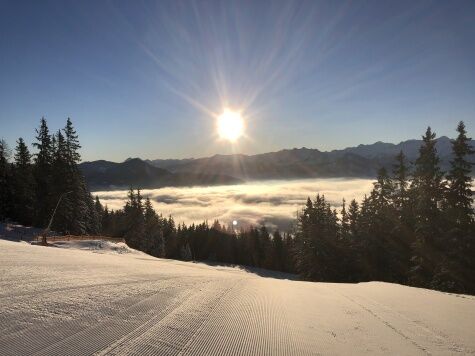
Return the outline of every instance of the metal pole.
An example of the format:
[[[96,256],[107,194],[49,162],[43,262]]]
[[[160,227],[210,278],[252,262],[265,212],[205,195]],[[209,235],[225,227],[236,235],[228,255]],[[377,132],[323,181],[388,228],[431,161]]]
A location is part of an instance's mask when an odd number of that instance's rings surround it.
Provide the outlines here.
[[[67,191],[69,192],[62,193],[58,200],[58,201],[54,210],[49,221],[47,228],[43,231],[42,236],[42,245],[46,246],[47,244],[46,238],[48,233],[49,233],[53,220],[54,217],[58,207],[63,197],[64,196],[68,194],[72,193],[72,191]]]

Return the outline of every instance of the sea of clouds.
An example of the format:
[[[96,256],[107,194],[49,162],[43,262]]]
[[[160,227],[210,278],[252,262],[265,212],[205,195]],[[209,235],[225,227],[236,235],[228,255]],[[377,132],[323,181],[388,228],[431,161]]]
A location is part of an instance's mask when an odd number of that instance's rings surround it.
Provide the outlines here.
[[[176,222],[189,224],[202,222],[206,220],[211,223],[216,219],[225,224],[229,224],[234,220],[238,221],[238,226],[259,225],[264,224],[271,228],[279,228],[287,231],[295,219],[298,211],[302,209],[308,197],[314,198],[318,193],[323,194],[333,207],[340,208],[344,197],[348,202],[354,198],[359,202],[372,188],[373,180],[363,179],[339,179],[315,179],[284,181],[261,181],[235,185],[203,187],[169,187],[142,191],[142,196],[150,198],[156,210],[164,216],[172,215]],[[102,203],[112,209],[118,209],[122,208],[127,198],[127,190],[95,192],[99,197]]]

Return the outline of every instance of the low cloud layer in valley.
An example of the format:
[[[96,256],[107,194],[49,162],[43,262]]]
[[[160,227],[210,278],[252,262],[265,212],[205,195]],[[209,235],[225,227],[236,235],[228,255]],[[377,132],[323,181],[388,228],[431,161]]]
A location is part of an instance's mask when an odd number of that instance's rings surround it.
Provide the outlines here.
[[[279,181],[270,181],[250,182],[245,184],[208,187],[187,187],[177,188],[173,187],[141,191],[144,197],[149,197],[157,211],[165,216],[172,215],[177,222],[192,223],[198,223],[207,220],[211,222],[217,219],[223,223],[228,224],[234,220],[241,226],[264,224],[272,228],[278,227],[286,231],[296,217],[297,211],[301,209],[305,203],[307,197],[315,197],[317,193],[324,194],[333,206],[340,207],[343,197],[348,201],[354,198],[359,201],[372,189],[372,181],[365,179],[313,179],[309,180]],[[110,209],[118,209],[122,208],[127,197],[127,191],[118,191],[96,192],[103,204],[107,205]]]

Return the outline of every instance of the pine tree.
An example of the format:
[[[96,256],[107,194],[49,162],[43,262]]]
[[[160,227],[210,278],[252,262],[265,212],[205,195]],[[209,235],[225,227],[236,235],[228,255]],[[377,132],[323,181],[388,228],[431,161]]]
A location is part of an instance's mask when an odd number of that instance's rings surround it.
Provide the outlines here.
[[[272,242],[272,263],[270,268],[276,270],[285,271],[285,267],[287,263],[287,258],[283,239],[281,234],[279,230],[276,230],[273,235]]]
[[[404,194],[407,184],[405,181],[404,158],[401,154],[397,156],[399,162],[397,166],[399,174],[397,179],[390,178],[385,169],[380,169],[371,197],[373,201],[373,215],[372,222],[369,233],[371,244],[370,249],[370,253],[373,263],[373,268],[372,275],[381,280],[400,283],[405,282],[409,257],[409,247],[407,232],[401,225],[401,213],[398,209],[399,200],[399,194]],[[402,202],[403,206],[407,209],[407,202],[405,196]]]
[[[94,207],[97,219],[97,227],[96,227],[99,234],[102,234],[103,230],[103,222],[105,210],[100,201],[98,196],[96,194]]]
[[[458,136],[452,143],[453,158],[450,163],[451,167],[447,175],[448,188],[446,193],[447,209],[447,213],[451,222],[456,226],[467,230],[474,222],[475,213],[473,205],[472,180],[471,174],[474,163],[468,160],[475,152],[469,143],[471,139],[467,137],[465,126],[462,120],[457,127]]]
[[[409,206],[408,202],[409,196],[408,192],[409,184],[409,168],[406,161],[406,157],[402,151],[402,149],[396,157],[396,162],[393,166],[393,179],[394,197],[393,195],[394,206],[402,219],[408,218],[409,211]]]
[[[162,220],[163,226],[163,238],[165,242],[165,257],[170,258],[174,258],[178,257],[179,253],[179,248],[177,238],[175,221],[170,215],[169,218]]]
[[[149,198],[147,197],[145,201],[144,208],[144,251],[152,255],[156,256],[160,256],[163,249],[162,242],[162,231],[161,226],[160,219],[158,215],[155,211]]]
[[[436,149],[436,135],[429,126],[425,134],[422,138],[423,142],[419,150],[419,156],[416,161],[414,175],[411,186],[411,192],[414,202],[414,209],[415,229],[416,239],[413,246],[412,266],[409,279],[410,283],[420,286],[428,286],[439,257],[436,251],[436,240],[441,236],[441,217],[439,208],[442,202],[443,190],[443,185],[442,180],[443,174],[439,166],[439,158]]]
[[[439,220],[439,207],[442,200],[443,188],[442,178],[443,174],[439,166],[440,161],[436,149],[436,134],[432,132],[429,126],[423,138],[423,142],[419,151],[419,156],[416,161],[414,175],[411,188],[415,194],[415,209],[416,227],[423,239],[430,239],[434,237],[431,234],[437,233],[437,227]]]
[[[73,126],[72,121],[68,118],[64,129],[55,134],[53,160],[54,160],[52,176],[55,188],[54,195],[56,200],[63,196],[55,218],[54,227],[59,231],[77,235],[90,234],[96,235],[99,230],[99,218],[96,213],[93,199],[88,189],[85,181],[78,167],[81,157],[79,151],[81,147],[79,143],[78,136]]]
[[[439,249],[442,252],[432,277],[431,287],[452,292],[469,292],[475,290],[475,281],[473,277],[475,273],[475,241],[473,237],[475,233],[474,224],[474,212],[471,186],[472,182],[471,171],[473,163],[469,162],[469,157],[475,152],[469,144],[470,138],[467,137],[464,123],[460,122],[457,127],[458,137],[452,141],[453,158],[450,163],[451,167],[447,175],[447,186],[444,204],[444,215],[445,221],[444,232],[438,244]]]
[[[350,219],[346,209],[346,203],[345,199],[342,200],[341,219],[341,230],[340,228],[342,238],[346,240],[349,240],[350,230]]]
[[[71,193],[65,194],[65,193],[73,191],[73,187],[71,184],[71,177],[67,162],[66,151],[66,142],[61,130],[58,130],[56,134],[52,136],[53,148],[52,179],[52,190],[55,201],[58,201],[62,195],[62,197],[53,221],[53,230],[60,232],[71,233],[76,233],[73,230],[73,215],[74,197]]]
[[[100,230],[99,226],[100,222],[100,218],[97,212],[96,208],[95,201],[91,193],[87,189],[86,191],[85,197],[87,208],[87,212],[85,217],[86,225],[86,234],[91,235],[99,235]]]
[[[114,236],[114,234],[112,230],[112,219],[111,214],[107,205],[106,205],[103,211],[101,222],[102,234],[106,236]]]
[[[395,158],[395,163],[393,166],[393,174],[392,178],[394,190],[392,199],[394,212],[396,216],[393,222],[393,244],[387,247],[395,258],[397,265],[397,282],[406,284],[409,267],[410,267],[411,249],[415,242],[414,229],[415,221],[413,211],[413,202],[415,197],[411,195],[410,184],[410,168],[408,164],[407,159],[402,150]]]
[[[305,208],[299,216],[295,238],[295,255],[296,269],[303,278],[312,280],[323,281],[339,281],[348,278],[342,275],[341,271],[342,267],[339,261],[341,256],[338,244],[338,229],[337,218],[334,212],[326,201],[324,196],[317,195],[315,201],[308,200]]]
[[[32,144],[38,151],[35,155],[34,175],[36,183],[35,206],[35,223],[37,226],[44,227],[46,226],[55,204],[52,188],[53,187],[52,180],[53,148],[52,139],[46,121],[43,117],[40,122],[40,127],[36,131],[37,134],[36,139],[38,141]]]
[[[358,232],[357,227],[359,223],[359,206],[355,199],[353,199],[350,203],[348,213],[349,227],[349,231],[352,239],[354,240],[356,237]]]
[[[387,170],[383,167],[378,170],[377,179],[375,183],[373,184],[374,186],[371,196],[378,209],[383,209],[391,204],[394,188],[391,179],[388,174]]]
[[[15,149],[15,153],[14,157],[15,161],[15,164],[17,168],[30,168],[31,162],[31,155],[22,137],[17,140],[17,145]]]
[[[29,226],[33,224],[33,218],[35,191],[35,186],[31,161],[31,155],[23,139],[19,137],[15,151],[14,160],[13,181],[14,207],[14,219],[23,224]]]
[[[81,147],[79,143],[78,136],[73,126],[71,119],[67,118],[66,127],[63,129],[65,137],[66,153],[66,159],[68,163],[71,167],[77,167],[77,164],[80,162],[81,158],[79,151]]]
[[[380,216],[379,216],[377,193],[373,190],[368,198],[365,194],[358,214],[357,231],[357,238],[354,242],[354,246],[357,264],[362,269],[359,272],[359,276],[360,280],[374,280],[380,278],[379,251],[379,246],[380,242],[376,233],[378,229]]]
[[[40,121],[40,128],[35,130],[37,134],[36,138],[38,142],[34,143],[33,142],[33,146],[37,148],[39,152],[35,156],[35,161],[36,165],[41,166],[47,166],[51,164],[53,151],[52,148],[52,139],[46,121],[43,117]]]
[[[83,177],[79,175],[74,178],[73,189],[68,196],[73,203],[72,207],[71,228],[70,232],[75,235],[83,235],[95,232],[90,231],[91,225],[91,214],[93,210],[93,202]]]
[[[342,241],[344,252],[344,259],[342,262],[348,281],[355,281],[359,280],[360,272],[361,251],[360,246],[361,242],[358,225],[360,224],[359,211],[359,204],[353,198],[348,207],[348,211],[346,213],[346,206],[342,214],[341,227],[343,231],[346,231],[346,238]]]
[[[358,216],[358,224],[357,226],[359,242],[360,243],[370,234],[372,225],[373,223],[375,214],[374,209],[374,202],[369,198],[365,195],[361,204],[360,210]]]
[[[124,237],[128,245],[132,247],[137,249],[141,249],[145,232],[145,228],[144,219],[142,197],[139,189],[136,194],[131,187],[128,194],[128,200],[124,208],[125,220],[125,233]]]
[[[269,269],[272,268],[272,255],[271,253],[272,247],[270,235],[265,225],[262,225],[259,230],[259,244],[261,248],[259,252],[261,253],[259,257],[260,263],[259,267],[265,268]]]
[[[11,216],[13,209],[13,205],[12,182],[11,175],[12,175],[10,163],[8,161],[10,156],[10,152],[6,143],[3,139],[0,142],[0,221],[1,221]]]

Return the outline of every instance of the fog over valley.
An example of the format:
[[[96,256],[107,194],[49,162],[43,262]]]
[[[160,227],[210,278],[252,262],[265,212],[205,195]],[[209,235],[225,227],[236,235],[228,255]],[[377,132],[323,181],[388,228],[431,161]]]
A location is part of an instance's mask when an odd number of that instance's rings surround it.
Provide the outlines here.
[[[156,210],[165,216],[172,215],[177,222],[192,223],[200,223],[207,219],[210,223],[216,219],[223,223],[228,224],[234,220],[238,220],[238,226],[257,225],[264,224],[269,227],[287,229],[295,218],[297,211],[303,207],[308,196],[312,198],[318,193],[324,194],[334,207],[340,207],[343,197],[349,202],[354,197],[358,202],[371,190],[373,181],[368,179],[352,179],[337,178],[333,179],[314,179],[283,181],[260,181],[234,185],[203,187],[169,187],[158,189],[142,190],[143,196],[151,199]],[[94,192],[109,209],[120,209],[124,206],[127,196],[127,190]]]

